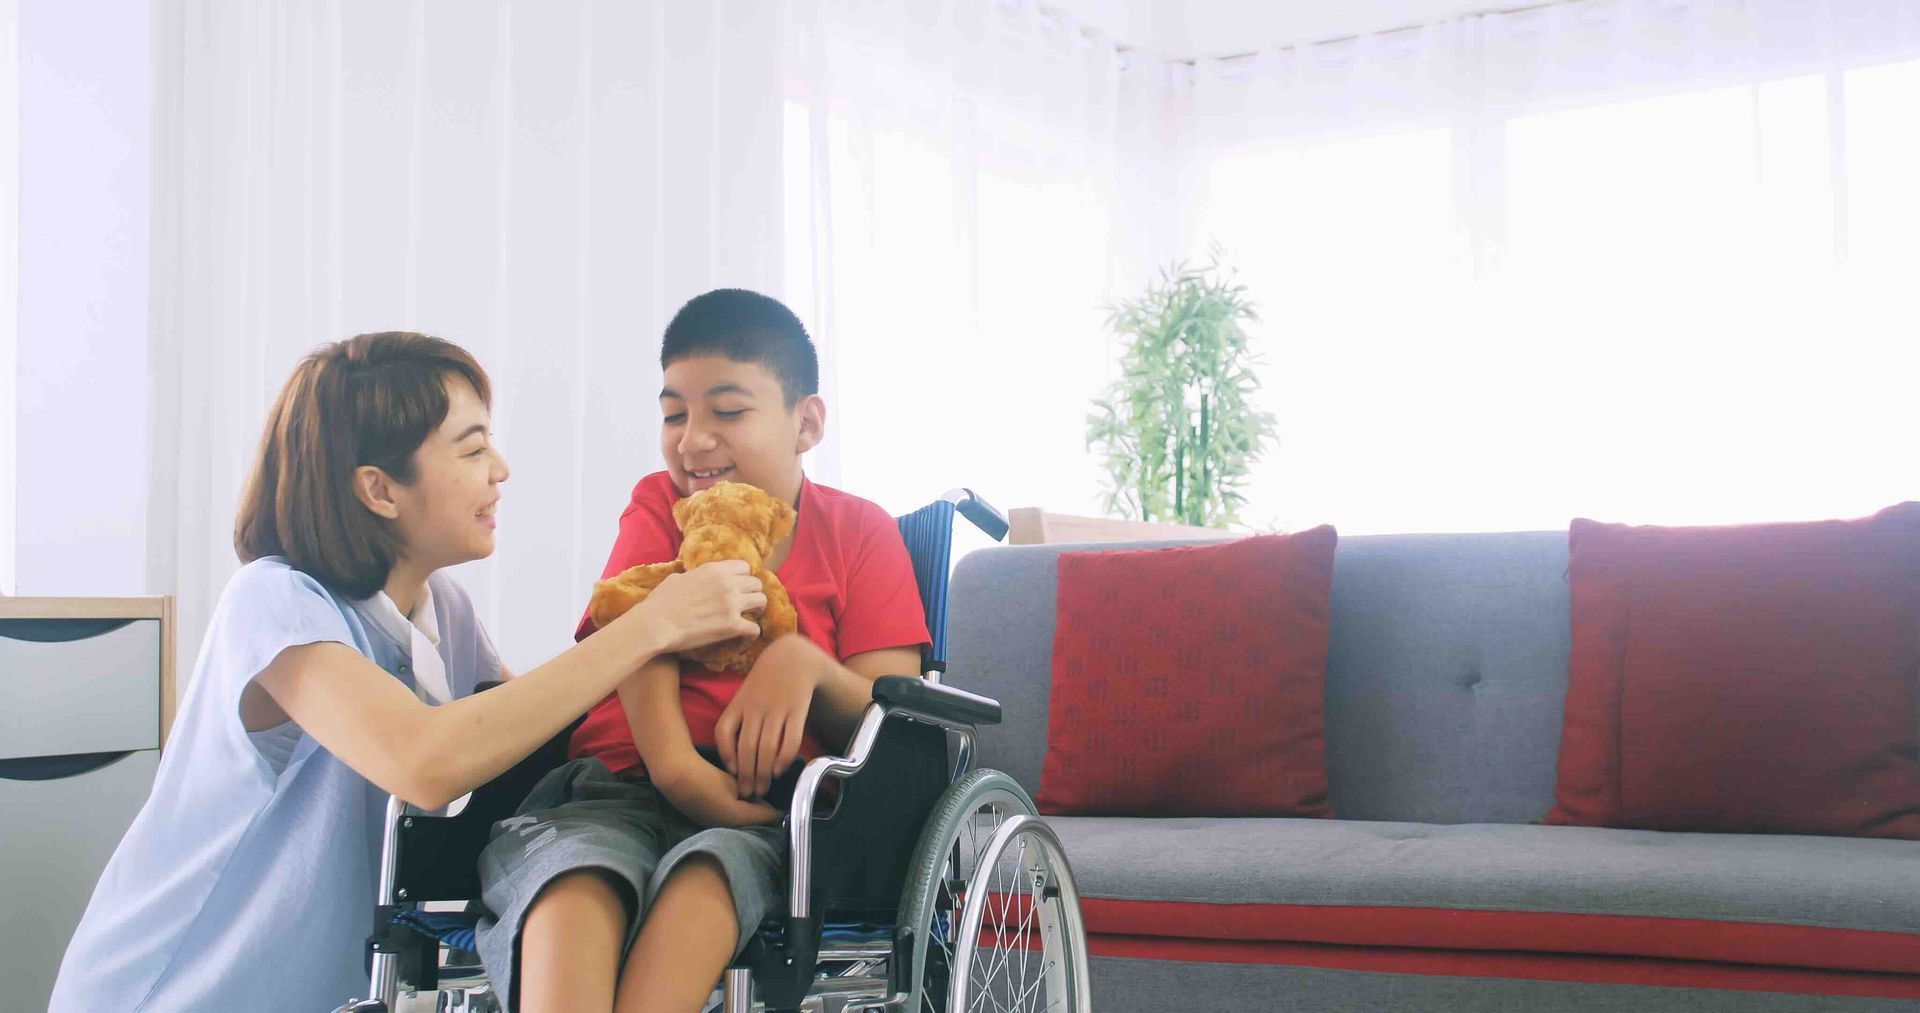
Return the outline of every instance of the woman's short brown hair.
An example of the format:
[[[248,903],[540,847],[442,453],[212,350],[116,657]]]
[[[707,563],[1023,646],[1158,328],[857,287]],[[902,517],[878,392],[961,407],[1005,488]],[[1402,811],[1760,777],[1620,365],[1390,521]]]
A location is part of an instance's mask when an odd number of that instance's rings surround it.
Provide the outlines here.
[[[236,518],[235,548],[243,564],[270,555],[284,555],[291,565],[352,598],[367,598],[383,587],[402,546],[391,523],[367,510],[353,491],[355,468],[373,465],[403,484],[416,480],[414,453],[445,418],[450,406],[445,384],[452,378],[464,379],[490,405],[489,378],[469,353],[450,342],[412,332],[379,332],[326,345],[304,358],[282,389],[267,419],[258,454]]]

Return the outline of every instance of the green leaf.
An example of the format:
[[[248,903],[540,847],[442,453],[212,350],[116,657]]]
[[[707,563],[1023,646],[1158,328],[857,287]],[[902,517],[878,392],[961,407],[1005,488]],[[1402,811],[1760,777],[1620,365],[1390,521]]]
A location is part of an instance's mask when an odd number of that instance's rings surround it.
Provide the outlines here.
[[[1195,268],[1182,262],[1162,267],[1158,280],[1137,298],[1108,305],[1107,325],[1124,343],[1119,359],[1120,375],[1087,418],[1087,446],[1101,451],[1107,479],[1105,498],[1108,512],[1136,520],[1166,519],[1202,526],[1222,526],[1238,522],[1237,509],[1245,500],[1238,490],[1267,445],[1276,442],[1274,416],[1252,409],[1252,398],[1259,388],[1256,357],[1242,323],[1260,320],[1234,272],[1222,267],[1223,253],[1215,244],[1208,264]]]

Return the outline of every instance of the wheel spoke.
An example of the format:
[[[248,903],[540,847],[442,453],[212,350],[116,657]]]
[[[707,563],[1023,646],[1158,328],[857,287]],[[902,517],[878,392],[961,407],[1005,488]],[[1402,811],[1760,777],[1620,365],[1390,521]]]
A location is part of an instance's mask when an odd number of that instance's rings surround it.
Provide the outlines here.
[[[1027,978],[1031,937],[1030,933],[1039,900],[1030,896],[1015,939],[1020,955],[1020,980],[1024,982]],[[1035,979],[1037,984],[1040,979]]]
[[[1032,984],[1023,989],[1016,1002],[1016,1006],[1021,1005],[1025,998],[1045,982],[1044,968],[1041,976],[1037,977]]]
[[[922,976],[915,1013],[1082,1013],[1088,1009],[1079,921],[1073,885],[1053,829],[1037,819],[1021,790],[1002,773],[986,771],[957,783],[954,794],[966,800],[959,806],[944,804],[919,853],[920,870],[915,880],[925,892],[901,906],[912,913],[914,925],[902,924],[916,941],[913,958]]]
[[[992,951],[993,961],[987,972],[988,979],[992,980],[998,972],[1006,966],[1010,956],[1004,946],[1004,934],[1006,926],[1007,903],[1011,890],[997,890],[988,896],[990,905],[997,896],[1000,903],[998,915],[994,927],[996,943]],[[996,868],[993,885],[998,888],[1000,871]]]
[[[1013,874],[1018,877],[1018,885],[1025,900],[1025,909],[1021,914],[1020,924],[1014,931],[1013,946],[1018,952],[1020,969],[1018,981],[1025,983],[1029,969],[1030,955],[1029,951],[1030,931],[1037,901],[1025,892],[1029,882],[1027,853],[1028,845],[1026,839],[1021,838],[1021,857],[1015,864]]]

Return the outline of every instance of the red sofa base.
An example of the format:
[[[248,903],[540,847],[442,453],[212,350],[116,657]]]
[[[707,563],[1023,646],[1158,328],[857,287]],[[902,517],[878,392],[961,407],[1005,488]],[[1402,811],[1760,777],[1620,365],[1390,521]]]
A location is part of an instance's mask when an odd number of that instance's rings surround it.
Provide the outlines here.
[[[1902,999],[1920,999],[1920,975],[1755,966],[1729,963],[1628,957],[1514,952],[1443,950],[1291,942],[1196,939],[1090,933],[1088,943],[1092,956],[1218,963],[1271,964],[1369,972],[1514,979]]]

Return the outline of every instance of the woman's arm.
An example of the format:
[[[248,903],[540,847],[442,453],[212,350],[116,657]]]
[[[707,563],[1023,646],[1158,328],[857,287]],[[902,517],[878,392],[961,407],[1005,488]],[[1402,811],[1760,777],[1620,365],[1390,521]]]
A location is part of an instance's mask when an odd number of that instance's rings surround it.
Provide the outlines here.
[[[782,814],[766,804],[739,799],[734,778],[699,755],[691,740],[679,698],[679,665],[675,657],[660,657],[646,663],[636,675],[622,683],[618,692],[634,740],[650,780],[665,798],[691,820],[704,826],[735,826],[776,822]]]
[[[434,707],[421,703],[405,686],[356,651],[340,643],[316,643],[285,649],[254,680],[275,705],[317,742],[375,785],[423,808],[438,809],[506,770],[604,697],[647,662],[663,654],[752,633],[757,627],[741,613],[764,607],[764,596],[742,562],[710,564],[662,583],[646,601],[556,658],[491,690]]]

